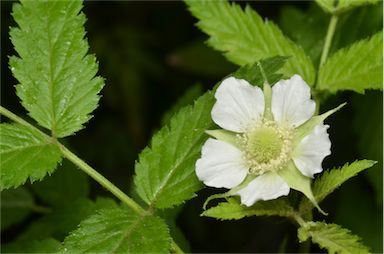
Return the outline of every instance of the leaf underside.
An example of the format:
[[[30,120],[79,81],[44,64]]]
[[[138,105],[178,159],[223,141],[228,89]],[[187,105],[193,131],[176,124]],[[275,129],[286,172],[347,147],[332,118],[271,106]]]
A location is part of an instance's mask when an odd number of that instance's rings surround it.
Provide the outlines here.
[[[98,67],[95,56],[86,54],[89,47],[85,35],[84,25],[86,18],[80,11],[82,7],[82,1],[21,1],[21,4],[13,4],[13,16],[18,26],[10,29],[11,40],[19,56],[12,56],[9,63],[13,74],[19,83],[16,87],[16,91],[23,105],[28,111],[30,116],[37,121],[39,125],[51,130],[53,135],[57,137],[64,137],[70,135],[83,128],[83,124],[91,118],[90,114],[97,106],[99,99],[98,95],[104,84],[102,78],[95,77]]]
[[[47,173],[51,174],[54,170],[56,166],[61,160],[61,153],[57,145],[52,142],[51,138],[41,133],[37,130],[18,124],[0,124],[0,153],[1,159],[0,163],[1,169],[1,179],[0,181],[1,189],[5,189],[18,186],[26,182],[28,178],[32,182],[42,179]]]
[[[170,242],[171,240],[167,226],[160,218],[148,215],[146,216],[141,216],[134,214],[130,210],[118,208],[100,210],[97,214],[92,216],[80,223],[79,228],[71,233],[64,241],[64,249],[66,253],[168,253],[170,248]]]

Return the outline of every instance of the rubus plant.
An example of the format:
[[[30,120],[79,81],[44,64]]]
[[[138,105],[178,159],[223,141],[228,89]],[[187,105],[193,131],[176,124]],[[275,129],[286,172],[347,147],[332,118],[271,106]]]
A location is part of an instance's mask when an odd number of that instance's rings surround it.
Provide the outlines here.
[[[174,223],[168,220],[167,209],[178,207],[195,196],[203,186],[224,187],[231,190],[208,197],[201,215],[222,220],[237,220],[251,216],[281,216],[293,221],[298,228],[298,240],[308,247],[308,239],[331,253],[366,253],[371,252],[357,236],[337,224],[314,220],[313,212],[315,207],[325,216],[319,204],[345,181],[376,164],[371,160],[358,160],[326,171],[320,176],[314,175],[323,171],[321,163],[330,153],[331,143],[324,120],[345,104],[320,115],[320,104],[339,91],[348,90],[361,93],[368,89],[382,89],[383,51],[382,32],[330,53],[339,17],[362,5],[378,3],[374,0],[349,1],[316,0],[317,4],[331,16],[323,45],[317,52],[308,44],[299,45],[288,39],[274,23],[263,19],[249,6],[242,8],[239,4],[222,1],[185,0],[190,12],[199,20],[196,26],[209,35],[208,44],[225,55],[228,60],[238,65],[240,69],[224,78],[215,87],[195,100],[193,104],[181,107],[152,138],[150,145],[141,152],[135,166],[134,186],[135,198],[129,196],[80,158],[66,146],[65,138],[76,135],[90,119],[99,102],[105,79],[97,76],[98,66],[95,56],[89,54],[84,25],[86,19],[82,11],[82,1],[23,1],[13,4],[13,16],[18,26],[10,28],[10,37],[17,54],[9,59],[10,70],[17,80],[16,93],[30,118],[25,120],[1,106],[0,113],[13,122],[0,124],[1,185],[3,213],[9,213],[8,220],[1,223],[6,228],[24,219],[27,211],[15,205],[49,214],[5,248],[5,252],[77,253],[184,253],[177,243]],[[75,165],[116,197],[119,202],[109,198],[88,199],[89,186],[83,174],[70,168],[70,163]],[[34,204],[28,189],[22,186],[28,181],[32,183],[31,187],[39,198],[53,207],[49,209]],[[27,241],[27,236],[43,230],[46,234],[39,240]],[[291,188],[304,194],[294,198],[289,194]],[[216,206],[206,207],[212,199],[222,199]],[[48,182],[43,179],[54,172],[54,179]],[[298,28],[297,32],[304,36],[307,30]]]

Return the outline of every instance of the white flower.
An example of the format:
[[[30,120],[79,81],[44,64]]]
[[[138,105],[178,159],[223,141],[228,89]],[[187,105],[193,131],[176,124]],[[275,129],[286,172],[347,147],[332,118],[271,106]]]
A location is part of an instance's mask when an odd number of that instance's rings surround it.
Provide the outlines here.
[[[310,97],[310,88],[299,75],[295,75],[289,79],[277,82],[272,88],[266,83],[263,91],[258,87],[250,85],[247,81],[231,77],[224,80],[218,88],[215,94],[216,102],[211,113],[213,121],[224,130],[206,131],[217,139],[209,138],[203,146],[201,158],[196,162],[196,174],[207,186],[231,189],[231,195],[240,195],[242,204],[250,206],[259,200],[271,200],[288,194],[291,188],[297,189],[303,192],[311,199],[312,192],[305,193],[306,186],[298,188],[294,178],[308,179],[308,184],[315,173],[322,172],[322,160],[330,154],[331,143],[327,131],[328,125],[324,125],[323,121],[330,113],[319,119],[312,118],[316,107],[315,103]],[[292,168],[299,172],[299,176],[287,176]]]

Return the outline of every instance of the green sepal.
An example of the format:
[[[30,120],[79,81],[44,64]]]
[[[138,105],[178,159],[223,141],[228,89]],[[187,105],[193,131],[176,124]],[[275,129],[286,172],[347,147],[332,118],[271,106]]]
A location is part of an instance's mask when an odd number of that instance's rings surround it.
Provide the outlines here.
[[[287,167],[279,171],[278,172],[279,176],[282,177],[289,186],[291,188],[298,191],[302,192],[313,204],[318,210],[321,214],[327,215],[319,206],[315,198],[314,197],[311,187],[311,178],[304,176],[297,168],[292,160],[288,163]]]
[[[216,139],[230,144],[240,149],[241,149],[241,143],[237,133],[226,130],[220,129],[216,129],[218,130],[206,130],[205,133],[206,133],[212,137],[216,138]]]
[[[337,107],[322,114],[313,117],[303,124],[294,130],[294,132],[293,143],[294,147],[306,136],[310,134],[315,127],[316,126],[321,123],[329,116],[339,110],[344,106],[347,104],[345,102]]]

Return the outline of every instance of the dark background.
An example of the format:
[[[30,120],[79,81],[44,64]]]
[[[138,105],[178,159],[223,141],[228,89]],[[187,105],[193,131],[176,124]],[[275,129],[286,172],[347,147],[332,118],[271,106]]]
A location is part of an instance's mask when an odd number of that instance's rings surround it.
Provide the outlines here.
[[[218,53],[203,43],[207,36],[194,27],[195,20],[187,10],[183,2],[176,1],[162,2],[158,1],[142,2],[94,2],[86,1],[83,11],[87,17],[86,29],[91,53],[95,53],[100,64],[99,73],[106,81],[99,107],[85,129],[65,141],[77,154],[123,190],[129,193],[136,160],[139,152],[148,144],[152,135],[160,128],[163,115],[189,88],[198,83],[204,92],[237,68]],[[347,100],[348,106],[329,119],[333,154],[325,160],[324,167],[329,168],[359,159],[372,159],[380,161],[377,165],[349,181],[321,204],[330,215],[326,217],[315,214],[315,219],[338,223],[363,238],[363,242],[375,252],[382,252],[382,93],[377,91],[368,91],[365,96],[347,92],[332,96],[322,105],[321,113]],[[200,216],[203,201],[216,190],[204,189],[197,197],[187,203],[181,210],[176,222],[190,244],[179,243],[192,252],[293,252],[299,249],[295,226],[287,220],[279,218],[254,217],[241,220],[222,222]],[[1,104],[21,116],[27,115],[18,100],[13,87],[17,82],[11,75],[7,64],[9,56],[15,54],[8,38],[8,27],[15,25],[10,15],[12,3],[1,1]],[[282,21],[279,14],[288,6],[293,6],[305,12],[310,6],[310,2],[261,2],[249,2],[259,14],[278,23]],[[2,235],[2,243],[12,242],[34,220],[40,216],[31,214],[22,224],[7,229]],[[361,22],[358,32],[362,38],[382,28]],[[100,195],[109,196],[97,183],[91,181],[91,199]],[[342,47],[350,43],[347,36],[337,41]],[[327,27],[319,28],[320,38]],[[321,251],[314,245],[311,251]],[[354,15],[363,11],[361,7]]]

